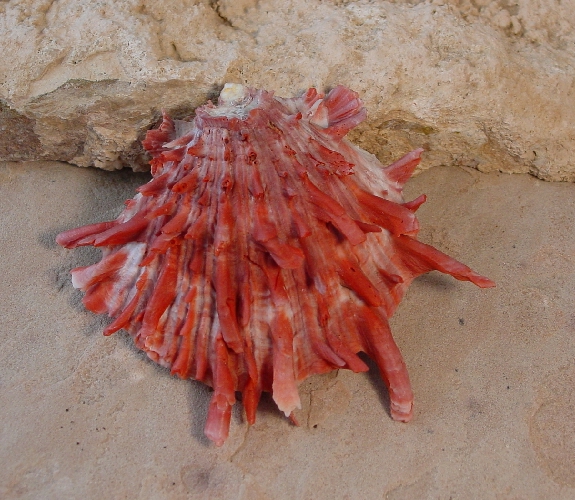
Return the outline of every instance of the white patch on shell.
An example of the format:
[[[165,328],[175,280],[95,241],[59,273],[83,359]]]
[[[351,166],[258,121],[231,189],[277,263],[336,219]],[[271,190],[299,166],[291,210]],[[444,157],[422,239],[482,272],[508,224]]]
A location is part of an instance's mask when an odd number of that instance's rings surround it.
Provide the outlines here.
[[[329,125],[329,115],[328,110],[323,101],[323,99],[319,99],[310,109],[307,115],[309,122],[321,128],[327,128]]]
[[[209,107],[207,106],[203,109],[212,116],[223,116],[231,118],[237,118],[242,120],[246,118],[251,110],[259,107],[260,102],[258,98],[250,93],[248,88],[240,84],[226,83],[220,94],[217,107]]]

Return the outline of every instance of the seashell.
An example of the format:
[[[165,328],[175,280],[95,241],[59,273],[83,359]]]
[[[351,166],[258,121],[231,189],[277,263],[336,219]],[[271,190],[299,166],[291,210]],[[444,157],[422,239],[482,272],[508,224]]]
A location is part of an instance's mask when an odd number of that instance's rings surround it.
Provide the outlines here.
[[[142,186],[117,219],[66,231],[57,236],[57,243],[67,248],[90,245],[103,249],[101,262],[72,270],[72,285],[86,292],[82,302],[94,313],[107,313],[113,320],[103,333],[107,335],[125,329],[150,358],[180,377],[198,379],[214,388],[204,433],[219,446],[228,436],[232,406],[240,392],[248,422],[254,424],[261,391],[270,391],[279,409],[288,416],[301,405],[297,385],[309,376],[345,368],[361,373],[369,368],[357,354],[362,351],[375,361],[389,390],[391,417],[402,422],[411,420],[413,396],[406,367],[387,323],[413,278],[434,269],[485,288],[495,283],[434,248],[417,240],[419,225],[414,212],[425,200],[425,196],[404,203],[401,190],[419,162],[422,149],[414,150],[385,169],[373,156],[350,143],[343,136],[367,116],[357,94],[340,85],[324,96],[312,88],[298,98],[278,98],[270,92],[227,83],[216,106],[210,102],[196,110],[195,118],[177,121],[164,114],[160,127],[148,132],[143,144],[151,155],[152,181]]]

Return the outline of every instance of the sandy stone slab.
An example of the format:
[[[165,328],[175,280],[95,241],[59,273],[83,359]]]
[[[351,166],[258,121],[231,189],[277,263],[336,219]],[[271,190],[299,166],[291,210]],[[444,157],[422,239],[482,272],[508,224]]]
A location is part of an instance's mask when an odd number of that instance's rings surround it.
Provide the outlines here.
[[[0,497],[8,499],[98,499],[102,498],[181,499],[486,498],[573,498],[575,494],[575,444],[573,438],[575,323],[573,303],[575,276],[575,238],[570,230],[575,216],[575,185],[559,183],[549,184],[525,175],[483,174],[468,168],[435,168],[410,181],[406,190],[411,198],[425,191],[430,199],[420,210],[421,237],[497,281],[497,288],[485,291],[434,273],[415,280],[391,324],[410,371],[416,398],[414,420],[408,424],[393,422],[388,415],[387,398],[378,375],[341,372],[307,380],[301,387],[303,405],[298,429],[287,422],[268,397],[261,402],[255,426],[248,428],[238,404],[232,419],[230,439],[218,450],[202,436],[210,390],[198,383],[178,380],[136,351],[127,335],[100,336],[107,319],[85,312],[69,279],[69,268],[94,262],[98,252],[92,250],[68,251],[54,245],[54,237],[62,229],[115,217],[134,189],[148,179],[148,175],[75,168],[57,162],[0,164],[1,285],[0,290],[1,343],[0,386]]]

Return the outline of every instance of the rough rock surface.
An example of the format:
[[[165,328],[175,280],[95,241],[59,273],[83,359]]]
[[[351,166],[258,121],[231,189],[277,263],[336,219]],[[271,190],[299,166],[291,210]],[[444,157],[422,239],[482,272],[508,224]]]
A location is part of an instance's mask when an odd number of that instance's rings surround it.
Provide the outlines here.
[[[64,160],[78,165],[114,169],[129,166],[137,170],[147,168],[139,142],[146,129],[156,123],[162,107],[181,118],[207,99],[214,97],[225,82],[237,82],[291,96],[313,85],[323,90],[340,83],[360,93],[370,113],[367,121],[350,138],[385,161],[421,145],[428,150],[423,168],[447,163],[475,167],[483,171],[529,172],[544,179],[575,181],[575,131],[571,120],[575,110],[575,0],[442,0],[430,2],[361,0],[74,0],[12,0],[0,2],[0,159],[18,160],[39,159]]]

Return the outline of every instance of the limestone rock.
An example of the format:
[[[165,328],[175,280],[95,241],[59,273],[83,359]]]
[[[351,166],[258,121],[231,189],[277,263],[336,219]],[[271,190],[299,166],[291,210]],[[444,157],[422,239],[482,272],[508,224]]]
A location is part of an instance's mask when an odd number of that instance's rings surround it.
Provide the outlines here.
[[[575,132],[570,120],[575,111],[575,0],[436,0],[432,2],[356,0],[101,0],[9,0],[0,3],[0,160],[52,159],[109,169],[123,168],[146,169],[146,160],[139,142],[147,129],[156,123],[163,107],[175,117],[186,116],[207,99],[215,97],[225,82],[237,82],[291,96],[313,86],[324,90],[341,83],[359,92],[370,114],[367,121],[350,134],[350,138],[385,162],[419,146],[427,148],[423,168],[444,164],[469,165],[484,171],[530,172],[544,179],[575,181]]]

